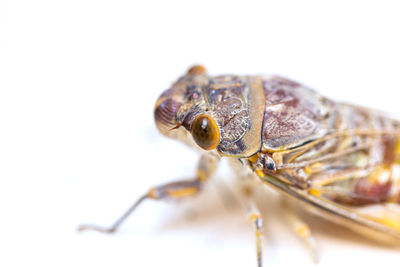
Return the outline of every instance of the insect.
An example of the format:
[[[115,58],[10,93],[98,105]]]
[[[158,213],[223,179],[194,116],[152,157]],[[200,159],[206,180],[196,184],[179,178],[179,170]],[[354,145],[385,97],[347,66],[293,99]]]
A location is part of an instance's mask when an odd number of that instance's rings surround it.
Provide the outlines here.
[[[145,194],[109,228],[92,225],[81,225],[80,230],[90,229],[110,233],[114,232],[136,207],[146,199],[159,200],[192,196],[200,192],[203,186],[213,174],[221,158],[225,156],[243,179],[252,179],[275,189],[309,209],[331,220],[378,239],[386,241],[400,241],[400,123],[380,112],[348,104],[335,102],[294,81],[276,76],[209,76],[204,67],[197,65],[192,68],[159,97],[155,106],[154,117],[158,129],[162,134],[201,148],[204,152],[199,161],[196,177],[192,180],[179,181],[153,187]],[[251,194],[251,188],[244,188],[243,193],[249,218],[254,225],[258,266],[262,266],[262,251],[261,247],[262,219]],[[293,213],[289,203],[287,207],[294,230],[315,253],[315,243],[308,226]]]

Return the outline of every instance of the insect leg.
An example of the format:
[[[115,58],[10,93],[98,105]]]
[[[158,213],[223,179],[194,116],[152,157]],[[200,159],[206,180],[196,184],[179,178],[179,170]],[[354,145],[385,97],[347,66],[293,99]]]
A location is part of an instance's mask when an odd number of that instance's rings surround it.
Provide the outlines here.
[[[288,200],[284,198],[283,201],[283,205],[286,211],[286,215],[289,222],[292,228],[298,237],[300,237],[307,246],[311,253],[312,259],[313,259],[314,263],[318,263],[318,253],[317,244],[311,233],[310,227],[302,220],[294,210],[292,205],[290,204]]]
[[[150,188],[148,192],[141,197],[120,217],[109,227],[105,227],[88,224],[81,225],[78,227],[78,231],[91,230],[107,233],[114,233],[120,226],[132,213],[144,200],[148,199],[159,200],[175,198],[182,198],[195,195],[202,189],[203,183],[214,174],[219,161],[219,156],[212,154],[206,154],[201,157],[198,165],[196,178],[192,180],[185,180],[168,183]]]
[[[254,199],[250,197],[252,197],[251,193],[246,188],[245,190],[244,205],[248,214],[248,219],[249,217],[250,221],[254,226],[255,239],[256,243],[257,261],[257,265],[258,267],[262,267],[262,242],[263,236],[262,231],[262,218],[261,214],[258,209]]]

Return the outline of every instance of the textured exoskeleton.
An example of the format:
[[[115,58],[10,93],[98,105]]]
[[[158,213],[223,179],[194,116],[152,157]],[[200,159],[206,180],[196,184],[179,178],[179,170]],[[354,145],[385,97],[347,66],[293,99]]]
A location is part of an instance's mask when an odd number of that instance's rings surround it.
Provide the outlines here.
[[[296,82],[277,76],[239,76],[235,75],[209,76],[203,66],[194,66],[182,77],[160,96],[155,105],[155,121],[160,132],[167,136],[178,139],[206,151],[199,161],[196,177],[153,187],[139,199],[109,228],[92,225],[82,225],[79,230],[90,229],[108,233],[114,232],[141,202],[146,199],[161,200],[171,198],[183,198],[197,194],[205,183],[214,173],[220,157],[227,157],[240,175],[245,171],[246,181],[259,181],[276,189],[318,214],[382,241],[400,242],[400,123],[380,112],[331,100]],[[262,232],[262,218],[251,195],[251,189],[243,186],[243,201],[255,230],[258,266],[262,266],[261,240]],[[284,206],[293,229],[311,249],[313,258],[317,259],[317,247],[308,226],[290,209],[290,201],[284,199]]]
[[[313,90],[298,83],[278,76],[239,76],[233,75],[209,76],[203,67],[195,66],[163,93],[157,102],[155,112],[156,123],[160,131],[168,136],[177,138],[189,143],[195,143],[204,149],[216,153],[223,157],[238,158],[264,182],[313,207],[320,213],[330,215],[332,220],[338,221],[378,237],[383,233],[396,238],[400,238],[400,144],[399,140],[400,123],[380,112],[347,104],[334,102]]]

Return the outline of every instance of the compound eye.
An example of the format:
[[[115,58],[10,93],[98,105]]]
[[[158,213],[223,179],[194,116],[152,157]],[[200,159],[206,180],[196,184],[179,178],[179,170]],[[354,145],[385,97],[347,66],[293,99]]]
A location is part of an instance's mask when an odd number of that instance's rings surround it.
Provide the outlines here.
[[[211,150],[217,147],[220,141],[220,134],[219,129],[217,124],[213,118],[207,115],[201,115],[196,117],[193,122],[191,128],[191,133],[197,145],[198,145],[205,150]]]

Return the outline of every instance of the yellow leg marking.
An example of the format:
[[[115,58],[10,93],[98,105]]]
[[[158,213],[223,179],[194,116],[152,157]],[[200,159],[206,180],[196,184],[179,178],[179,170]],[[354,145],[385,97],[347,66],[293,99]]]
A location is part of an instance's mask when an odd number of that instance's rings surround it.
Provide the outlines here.
[[[197,179],[201,181],[206,181],[208,177],[207,176],[206,172],[204,170],[200,169],[198,169],[197,174]]]
[[[249,216],[250,221],[253,223],[258,219],[260,218],[260,215],[256,213],[251,213]]]
[[[265,175],[263,171],[259,169],[255,171],[257,175],[261,178],[263,178]]]
[[[111,227],[104,227],[93,225],[81,225],[78,229],[79,231],[88,230],[93,230],[108,233],[114,233],[120,226],[144,200],[148,199],[159,200],[165,199],[169,197],[174,197],[179,198],[194,195],[200,191],[202,183],[214,173],[216,169],[219,157],[212,154],[206,154],[200,158],[198,165],[198,177],[194,180],[186,180],[178,181],[157,186],[150,188],[147,193],[142,196],[137,200],[134,203],[126,212],[115,221]],[[197,67],[191,70],[194,72],[202,71],[202,67]]]
[[[258,159],[259,156],[258,153],[248,158],[249,161],[253,163],[255,163]]]
[[[157,199],[158,197],[157,198],[156,188],[150,188],[147,194],[148,197],[152,199]]]
[[[256,246],[257,258],[257,262],[259,267],[262,267],[262,224],[262,220],[259,213],[252,212],[249,216],[250,221],[254,224],[255,228]]]
[[[283,204],[286,209],[286,214],[290,224],[291,224],[292,228],[298,237],[300,237],[307,246],[311,254],[314,263],[318,263],[318,254],[317,245],[311,233],[311,231],[308,225],[300,219],[293,209],[293,208],[287,200],[284,200]],[[317,191],[314,193],[316,193],[320,192],[318,190],[314,190]],[[314,189],[309,189],[312,190]]]
[[[310,166],[306,166],[304,169],[304,170],[307,174],[311,174],[319,170],[323,167],[323,164],[319,162],[317,162],[315,163]]]
[[[310,236],[311,232],[310,229],[307,224],[303,223],[299,223],[296,227],[295,225],[295,230],[296,234],[302,238],[306,238],[306,237]]]
[[[320,197],[322,193],[321,192],[320,190],[313,188],[312,188],[308,190],[309,193],[314,196],[319,197]]]
[[[246,188],[245,187],[243,191],[247,191],[248,192],[243,194],[243,204],[246,210],[247,210],[248,218],[253,225],[254,227],[255,240],[256,244],[257,265],[258,267],[262,267],[262,239],[263,235],[262,230],[262,218],[260,213],[257,208],[256,204],[253,198],[252,199],[251,191],[250,191]]]
[[[400,230],[400,221],[397,220],[393,218],[383,217],[385,218],[380,219],[379,221],[383,224],[396,229]]]
[[[184,189],[175,191],[171,191],[166,194],[171,197],[175,197],[179,198],[180,197],[184,197],[193,195],[198,192],[198,188],[194,187],[189,187]]]
[[[396,142],[395,149],[395,153],[399,155],[400,155],[400,142],[399,137]]]

